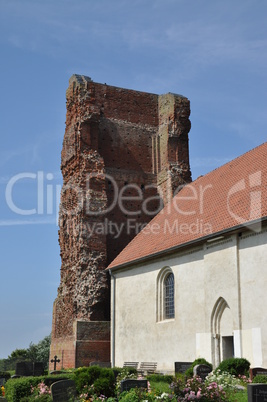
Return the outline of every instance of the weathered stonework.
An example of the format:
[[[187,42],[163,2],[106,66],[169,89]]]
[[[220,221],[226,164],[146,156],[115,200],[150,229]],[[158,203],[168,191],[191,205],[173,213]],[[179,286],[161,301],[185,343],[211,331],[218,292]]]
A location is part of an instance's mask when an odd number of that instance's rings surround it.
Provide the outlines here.
[[[110,303],[109,298],[109,278],[105,268],[140,230],[143,225],[149,222],[172,197],[178,187],[191,181],[188,151],[188,141],[190,106],[188,99],[182,96],[169,93],[165,95],[157,95],[119,88],[93,82],[89,77],[74,75],[70,79],[67,95],[67,106],[66,127],[62,152],[62,165],[63,183],[59,216],[59,239],[62,263],[60,284],[57,297],[54,303],[52,331],[51,356],[57,355],[61,360],[61,367],[75,367],[88,364],[92,361],[110,361],[109,338]]]

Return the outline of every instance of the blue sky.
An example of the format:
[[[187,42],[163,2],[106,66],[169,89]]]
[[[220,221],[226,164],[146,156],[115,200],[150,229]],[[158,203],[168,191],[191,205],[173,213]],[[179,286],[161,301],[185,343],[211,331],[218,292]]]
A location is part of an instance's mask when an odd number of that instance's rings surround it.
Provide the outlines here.
[[[0,159],[0,253],[1,280],[0,303],[1,309],[0,358],[6,358],[14,349],[28,347],[30,342],[36,343],[51,332],[52,308],[59,284],[60,266],[57,219],[58,194],[61,186],[60,156],[65,126],[65,94],[70,76],[75,73],[88,75],[96,82],[160,94],[170,92],[182,94],[191,100],[190,161],[193,178],[206,173],[266,141],[267,123],[267,98],[266,94],[267,74],[267,4],[266,0],[75,0],[0,0],[0,39],[1,59],[0,130],[1,136]]]

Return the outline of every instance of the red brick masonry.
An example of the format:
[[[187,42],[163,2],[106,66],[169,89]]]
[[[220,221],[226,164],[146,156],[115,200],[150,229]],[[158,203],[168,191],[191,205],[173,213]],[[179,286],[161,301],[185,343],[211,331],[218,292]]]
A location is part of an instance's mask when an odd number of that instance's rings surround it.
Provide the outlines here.
[[[190,129],[190,104],[187,98],[173,94],[158,95],[119,88],[104,84],[94,83],[89,77],[74,75],[70,79],[67,95],[67,103],[66,128],[63,143],[61,168],[63,177],[63,183],[59,216],[59,241],[62,261],[60,283],[53,310],[51,357],[56,354],[65,368],[86,365],[92,361],[109,361],[109,339],[107,328],[110,319],[109,278],[105,269],[140,230],[143,224],[147,224],[172,197],[177,187],[191,181],[188,151],[188,133]],[[85,328],[83,339],[78,338],[79,328]],[[103,327],[105,321],[105,336],[102,340],[102,332],[97,329]],[[123,207],[119,202],[119,196],[123,201]]]

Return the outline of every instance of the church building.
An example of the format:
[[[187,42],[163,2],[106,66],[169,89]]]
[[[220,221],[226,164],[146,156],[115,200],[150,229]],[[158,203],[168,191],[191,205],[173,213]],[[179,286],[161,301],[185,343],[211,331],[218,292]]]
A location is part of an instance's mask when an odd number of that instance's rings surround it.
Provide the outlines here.
[[[111,279],[111,360],[113,366],[122,366],[124,362],[156,362],[158,371],[173,373],[175,362],[191,362],[200,356],[217,366],[223,359],[231,357],[243,357],[249,360],[252,367],[267,367],[267,312],[266,308],[267,270],[267,142],[190,183],[186,184],[174,197],[119,254],[108,267]]]

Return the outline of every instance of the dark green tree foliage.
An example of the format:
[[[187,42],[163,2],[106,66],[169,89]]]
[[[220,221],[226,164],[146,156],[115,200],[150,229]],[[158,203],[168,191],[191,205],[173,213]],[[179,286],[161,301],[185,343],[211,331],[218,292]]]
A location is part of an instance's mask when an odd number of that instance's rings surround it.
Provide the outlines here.
[[[9,355],[7,359],[0,359],[0,371],[15,370],[16,366],[16,363],[24,361],[43,362],[45,370],[48,368],[49,358],[49,352],[51,340],[51,334],[36,344],[34,344],[31,342],[28,349],[16,349]]]
[[[2,371],[15,370],[16,363],[19,362],[27,360],[28,352],[27,354],[27,349],[15,349],[8,357],[7,359],[1,359],[0,362],[0,370]]]
[[[47,336],[36,345],[36,354],[35,356],[36,360],[34,361],[43,362],[44,364],[45,369],[49,368],[48,367],[49,359],[49,355],[51,340],[51,335],[50,335],[48,336]]]
[[[39,361],[37,359],[37,352],[38,348],[37,345],[36,345],[31,342],[28,349],[27,350],[28,354],[27,352],[27,360],[29,360],[33,362]]]
[[[8,359],[12,360],[23,361],[27,359],[28,355],[28,350],[26,349],[15,349],[8,357]]]

